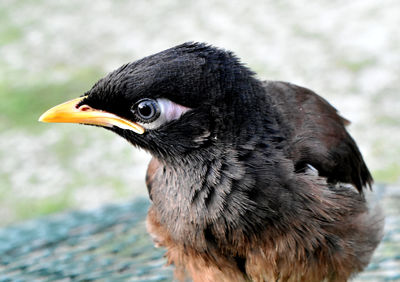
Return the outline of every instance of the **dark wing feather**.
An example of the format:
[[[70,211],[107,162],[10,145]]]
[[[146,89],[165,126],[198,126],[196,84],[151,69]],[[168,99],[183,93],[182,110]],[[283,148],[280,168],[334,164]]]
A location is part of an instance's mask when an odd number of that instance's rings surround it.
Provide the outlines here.
[[[286,128],[285,133],[288,139],[287,154],[294,162],[296,171],[302,171],[308,163],[315,167],[319,171],[319,175],[327,178],[328,182],[333,183],[341,182],[353,184],[361,194],[364,186],[371,186],[373,180],[371,175],[354,140],[344,128],[350,123],[338,114],[336,109],[329,104],[326,100],[310,90],[293,84],[282,82],[264,82],[264,84],[267,94],[271,96],[275,102],[278,113],[280,114],[279,121],[281,128]]]

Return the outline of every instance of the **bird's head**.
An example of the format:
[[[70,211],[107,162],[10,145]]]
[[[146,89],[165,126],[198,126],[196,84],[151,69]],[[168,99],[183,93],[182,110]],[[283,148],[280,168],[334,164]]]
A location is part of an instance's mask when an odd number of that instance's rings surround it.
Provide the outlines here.
[[[256,108],[262,106],[253,101],[261,86],[251,71],[241,64],[237,58],[230,52],[199,43],[186,43],[125,65],[112,72],[100,80],[87,92],[81,97],[57,106],[44,113],[39,120],[45,122],[58,122],[77,123],[101,126],[112,130],[132,143],[149,151],[157,156],[163,157],[185,155],[200,148],[211,146],[217,142],[239,143],[241,136],[248,136],[254,129],[257,118],[252,119],[254,113],[265,111]]]

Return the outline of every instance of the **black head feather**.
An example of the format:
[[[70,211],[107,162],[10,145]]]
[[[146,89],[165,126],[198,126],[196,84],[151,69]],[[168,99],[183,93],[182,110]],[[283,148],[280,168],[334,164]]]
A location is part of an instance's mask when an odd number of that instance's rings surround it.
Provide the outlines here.
[[[169,155],[174,157],[211,144],[216,140],[222,140],[234,144],[239,144],[245,142],[251,134],[255,133],[258,125],[263,129],[270,124],[274,117],[268,114],[270,110],[265,102],[269,98],[264,93],[261,83],[254,77],[254,73],[246,67],[230,52],[201,43],[186,43],[125,65],[112,72],[98,82],[86,93],[87,97],[79,104],[86,104],[96,109],[107,111],[132,121],[136,121],[130,109],[138,100],[145,98],[166,98],[178,104],[193,109],[178,121],[174,121],[163,126],[157,130],[151,130],[140,136],[128,131],[117,128],[111,129],[134,144],[144,148],[155,154],[165,157]],[[276,133],[276,128],[271,131]]]

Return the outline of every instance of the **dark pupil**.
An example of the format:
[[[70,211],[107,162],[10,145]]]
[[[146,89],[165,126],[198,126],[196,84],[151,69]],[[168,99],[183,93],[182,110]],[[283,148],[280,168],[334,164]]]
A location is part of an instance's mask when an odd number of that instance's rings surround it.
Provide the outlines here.
[[[160,110],[161,110],[159,105],[157,101],[152,99],[145,98],[145,99],[140,100],[132,106],[131,110],[138,120],[139,121],[147,123],[153,122],[155,120],[159,117],[161,113]]]
[[[138,110],[141,117],[146,118],[151,118],[154,114],[154,106],[151,101],[147,101],[140,103],[138,106]]]

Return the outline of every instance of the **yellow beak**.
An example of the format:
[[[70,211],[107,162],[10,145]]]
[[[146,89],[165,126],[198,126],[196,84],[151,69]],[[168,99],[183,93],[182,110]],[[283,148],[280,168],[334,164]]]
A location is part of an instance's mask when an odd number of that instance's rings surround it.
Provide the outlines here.
[[[115,126],[120,128],[125,129],[131,130],[138,134],[143,134],[145,130],[143,127],[138,124],[125,119],[111,113],[91,108],[90,106],[86,105],[76,106],[86,97],[80,97],[56,106],[50,109],[41,115],[39,119],[40,122],[57,123],[77,123],[93,125],[98,125],[102,126],[111,127]]]

